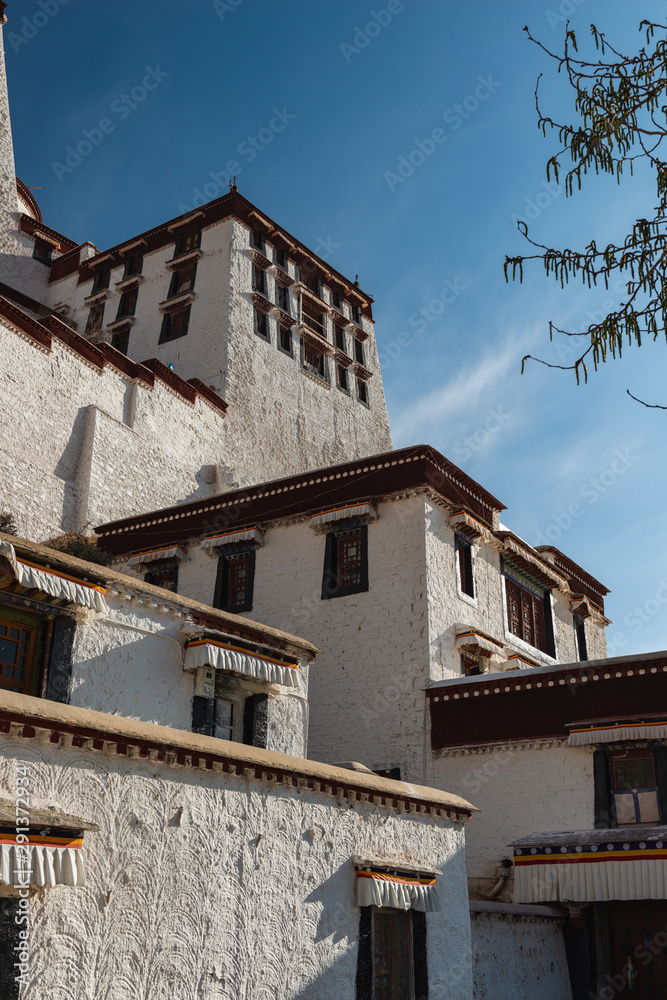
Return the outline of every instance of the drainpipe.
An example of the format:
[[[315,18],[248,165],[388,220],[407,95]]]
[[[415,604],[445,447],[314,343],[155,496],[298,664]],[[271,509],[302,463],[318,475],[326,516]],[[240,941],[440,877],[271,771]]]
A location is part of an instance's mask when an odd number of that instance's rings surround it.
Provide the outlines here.
[[[508,858],[502,860],[498,869],[498,881],[491,890],[484,898],[488,900],[495,899],[501,892],[510,876],[513,865],[513,861]]]

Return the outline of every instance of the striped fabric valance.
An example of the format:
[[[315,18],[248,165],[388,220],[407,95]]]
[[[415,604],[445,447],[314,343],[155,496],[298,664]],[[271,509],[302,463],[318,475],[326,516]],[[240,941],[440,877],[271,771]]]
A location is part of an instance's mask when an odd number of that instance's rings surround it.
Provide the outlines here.
[[[377,518],[377,510],[376,506],[370,503],[357,503],[344,506],[333,508],[311,516],[311,526],[317,526],[351,518],[360,518],[373,519]]]
[[[0,556],[4,557],[10,564],[18,584],[27,589],[36,589],[53,597],[63,599],[71,603],[103,613],[109,612],[105,597],[106,589],[99,585],[87,582],[63,572],[46,567],[16,556],[13,544],[0,540]]]
[[[356,868],[358,906],[369,906],[388,907],[406,910],[413,909],[425,912],[434,912],[441,910],[441,904],[437,893],[435,876],[416,873],[393,872],[368,868]]]
[[[31,832],[27,834],[28,844],[18,844],[16,828],[0,828],[0,880],[2,884],[28,887],[29,885],[46,886],[66,885],[71,886],[85,886],[85,877],[82,854],[83,835],[77,832],[59,831],[44,833]]]
[[[244,542],[253,542],[258,547],[264,546],[264,533],[256,526],[251,528],[238,531],[231,531],[208,537],[202,540],[200,547],[205,550],[216,549],[228,545],[236,544]]]
[[[482,634],[470,629],[463,631],[457,629],[456,640],[456,646],[463,649],[483,655],[502,655],[504,650],[503,645],[490,639]]]
[[[142,565],[151,563],[157,561],[171,559],[177,559],[181,560],[185,559],[187,554],[185,549],[180,544],[168,547],[158,548],[134,554],[128,560],[128,565]]]
[[[185,669],[196,669],[208,665],[217,670],[245,675],[257,680],[293,688],[299,687],[298,668],[295,664],[249,652],[242,648],[208,638],[190,640],[186,645],[185,658]]]
[[[570,724],[569,731],[568,746],[578,746],[629,740],[658,739],[667,739],[667,719],[662,719],[657,721],[626,721],[617,723],[577,724]]]
[[[584,902],[619,900],[667,899],[667,842],[646,839],[641,841],[620,841],[583,844],[524,847],[514,848],[515,877],[514,900],[518,903],[538,903],[559,901]]]

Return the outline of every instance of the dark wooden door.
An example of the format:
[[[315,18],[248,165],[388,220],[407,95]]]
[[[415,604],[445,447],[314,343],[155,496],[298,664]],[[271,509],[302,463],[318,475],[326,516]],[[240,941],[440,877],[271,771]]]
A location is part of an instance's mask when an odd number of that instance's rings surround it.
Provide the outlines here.
[[[395,909],[373,909],[373,1000],[413,1000],[414,994],[412,930],[412,912]]]
[[[610,968],[615,1000],[640,1000],[667,1000],[667,901],[619,902],[608,904],[608,917]]]

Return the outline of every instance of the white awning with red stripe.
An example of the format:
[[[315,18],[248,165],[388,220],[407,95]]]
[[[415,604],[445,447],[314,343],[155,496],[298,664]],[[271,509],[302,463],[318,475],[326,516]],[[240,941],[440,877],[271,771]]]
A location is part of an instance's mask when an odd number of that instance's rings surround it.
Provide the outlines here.
[[[38,590],[52,597],[65,600],[70,603],[103,613],[109,613],[105,597],[106,590],[101,585],[85,581],[58,570],[43,566],[16,556],[13,544],[0,540],[0,556],[7,560],[11,567],[16,581],[21,587]]]
[[[298,668],[296,664],[265,656],[209,638],[191,640],[186,646],[185,657],[185,669],[195,669],[208,665],[217,670],[245,675],[257,680],[293,688],[299,687]]]

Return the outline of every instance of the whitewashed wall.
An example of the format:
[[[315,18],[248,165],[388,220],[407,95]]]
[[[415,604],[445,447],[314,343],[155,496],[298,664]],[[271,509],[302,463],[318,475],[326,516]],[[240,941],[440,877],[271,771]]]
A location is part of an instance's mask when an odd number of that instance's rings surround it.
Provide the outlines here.
[[[482,540],[473,544],[474,599],[462,593],[455,544],[455,533],[449,522],[449,514],[445,509],[426,501],[425,509],[430,641],[432,650],[432,680],[438,680],[461,675],[460,652],[455,646],[456,625],[462,625],[479,629],[504,645],[507,657],[516,652],[541,665],[578,661],[572,611],[565,595],[555,589],[551,592],[556,658],[551,657],[513,635],[508,630],[504,580],[501,571],[501,560],[499,551]],[[586,625],[588,652],[590,659],[606,656],[606,639],[603,627],[588,618]]]
[[[15,761],[29,763],[31,803],[48,803],[100,825],[100,833],[85,833],[86,887],[46,890],[33,897],[29,985],[21,991],[21,1000],[104,1000],[354,1000],[360,911],[355,903],[355,879],[351,859],[355,852],[410,857],[443,872],[440,879],[443,912],[426,915],[430,997],[471,1000],[470,945],[462,827],[449,821],[395,812],[369,804],[341,802],[318,792],[189,768],[179,768],[0,736],[0,783],[4,794],[16,794]]]
[[[93,620],[81,620],[77,626],[72,655],[73,666],[69,701],[71,705],[189,731],[192,727],[192,701],[194,694],[194,672],[184,671],[184,630],[194,627],[174,605],[170,606],[167,591],[164,605],[152,594],[122,593],[115,588],[107,592],[109,616],[89,615]],[[306,754],[307,727],[308,665],[302,664],[298,669],[299,686],[293,690],[274,685],[268,686],[245,680],[239,681],[241,693],[249,695],[258,691],[269,693],[267,749],[299,756]]]
[[[594,820],[593,747],[568,747],[561,741],[545,741],[541,743],[510,744],[477,752],[451,750],[436,758],[430,758],[426,782],[472,800],[481,811],[481,816],[475,816],[466,831],[467,866],[472,888],[485,896],[498,881],[498,867],[502,859],[512,856],[511,843],[530,833],[593,829]],[[512,900],[513,878],[509,878],[499,899]]]
[[[50,353],[3,323],[0,327],[0,381],[3,387],[0,445],[0,508],[12,511],[21,535],[39,541],[69,530],[85,530],[105,521],[216,493],[216,465],[224,451],[224,417],[200,397],[192,406],[157,379],[152,389],[107,366],[101,373],[54,337]]]
[[[557,916],[549,907],[505,907],[501,904],[471,904],[471,924],[474,1000],[553,1000],[572,1000],[563,935],[563,915]]]

